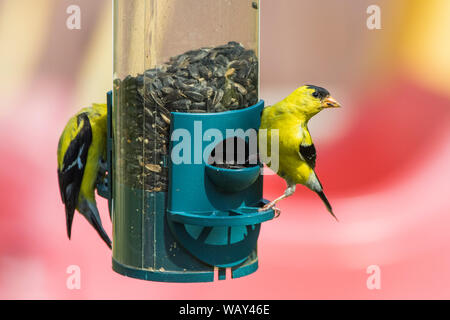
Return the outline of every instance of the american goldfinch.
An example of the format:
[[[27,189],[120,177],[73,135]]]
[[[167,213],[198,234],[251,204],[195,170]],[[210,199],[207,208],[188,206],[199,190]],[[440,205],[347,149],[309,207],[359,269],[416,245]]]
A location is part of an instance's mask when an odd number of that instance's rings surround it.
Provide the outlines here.
[[[275,156],[279,156],[279,169],[277,174],[287,181],[287,188],[283,195],[261,208],[261,212],[273,208],[274,208],[277,202],[294,194],[297,184],[302,184],[318,194],[326,206],[329,212],[337,219],[328,200],[323,191],[323,188],[315,171],[316,163],[316,150],[307,126],[310,119],[322,110],[326,108],[339,108],[340,104],[334,99],[326,89],[311,85],[306,85],[297,89],[285,99],[263,110],[260,129],[267,130],[268,159]],[[270,154],[271,145],[271,130],[277,129],[279,137],[279,155]]]
[[[71,231],[75,208],[81,213],[96,230],[105,243],[111,248],[111,241],[103,228],[97,207],[95,197],[95,190],[99,175],[104,175],[104,171],[101,164],[106,158],[107,114],[107,106],[104,104],[94,104],[92,107],[84,108],[69,120],[61,136],[59,141],[57,154],[58,158],[58,175],[59,185],[62,201],[65,205],[67,232],[69,239],[71,238]]]

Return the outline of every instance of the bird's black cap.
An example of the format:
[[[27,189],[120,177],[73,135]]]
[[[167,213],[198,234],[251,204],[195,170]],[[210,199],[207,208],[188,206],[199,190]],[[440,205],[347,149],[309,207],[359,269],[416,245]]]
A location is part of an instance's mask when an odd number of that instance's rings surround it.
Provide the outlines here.
[[[322,100],[330,96],[330,95],[329,91],[321,87],[316,86],[312,85],[305,85],[310,89],[314,89],[317,96],[316,97]]]

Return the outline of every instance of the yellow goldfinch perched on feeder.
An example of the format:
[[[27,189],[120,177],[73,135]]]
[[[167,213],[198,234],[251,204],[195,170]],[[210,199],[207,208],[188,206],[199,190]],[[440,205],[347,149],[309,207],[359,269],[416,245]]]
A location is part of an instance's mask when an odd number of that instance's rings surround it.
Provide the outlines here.
[[[278,156],[276,155],[270,155],[271,130],[277,128],[279,136],[279,169],[277,173],[279,176],[286,180],[288,186],[284,194],[278,198],[264,206],[260,211],[264,211],[275,207],[276,203],[281,200],[294,194],[297,184],[302,184],[318,194],[326,206],[329,212],[337,219],[333,212],[330,204],[323,191],[323,188],[314,170],[316,165],[316,150],[307,126],[309,120],[315,115],[325,108],[339,108],[340,104],[334,99],[326,89],[311,85],[307,85],[299,88],[282,101],[275,104],[264,109],[262,116],[260,129],[267,129],[268,157]]]
[[[111,248],[111,241],[103,228],[98,210],[96,205],[95,194],[96,184],[100,174],[104,176],[105,172],[101,164],[106,158],[107,114],[107,106],[104,104],[94,104],[92,107],[83,109],[69,120],[60,138],[58,146],[58,174],[59,186],[62,200],[65,205],[67,232],[69,239],[71,238],[71,231],[75,208],[81,213],[96,230],[105,243]]]

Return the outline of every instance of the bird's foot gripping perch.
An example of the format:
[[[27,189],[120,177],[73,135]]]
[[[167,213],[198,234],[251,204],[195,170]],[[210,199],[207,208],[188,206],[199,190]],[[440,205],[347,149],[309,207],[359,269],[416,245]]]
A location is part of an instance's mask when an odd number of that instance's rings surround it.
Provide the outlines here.
[[[271,202],[267,204],[263,207],[258,210],[261,211],[266,211],[272,209],[274,210],[275,214],[275,218],[279,217],[281,213],[280,209],[275,207],[278,202],[294,194],[297,185],[288,183],[288,188],[286,189],[284,194]]]
[[[268,203],[257,211],[261,212],[273,209],[271,210],[273,210],[275,214],[274,219],[278,218],[281,214],[281,210],[279,208],[275,207],[275,203]]]

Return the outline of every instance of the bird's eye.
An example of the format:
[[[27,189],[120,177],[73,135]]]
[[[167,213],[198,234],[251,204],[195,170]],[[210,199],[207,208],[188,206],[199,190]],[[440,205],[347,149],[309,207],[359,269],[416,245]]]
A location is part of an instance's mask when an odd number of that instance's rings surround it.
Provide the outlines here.
[[[318,98],[319,96],[319,94],[316,90],[312,95],[313,97]]]

